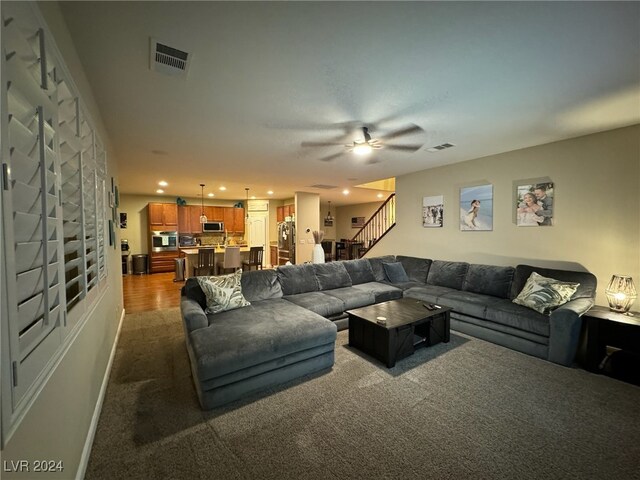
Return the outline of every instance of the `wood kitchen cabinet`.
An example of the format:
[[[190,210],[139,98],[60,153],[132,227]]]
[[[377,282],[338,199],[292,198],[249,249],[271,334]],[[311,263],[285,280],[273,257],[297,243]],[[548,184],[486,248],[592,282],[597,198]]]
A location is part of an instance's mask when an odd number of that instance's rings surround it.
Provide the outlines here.
[[[225,229],[225,230],[229,232],[233,232],[236,231],[235,228],[235,220],[234,215],[233,208],[224,207],[223,212],[223,218]]]
[[[166,203],[148,203],[148,221],[150,230],[177,230],[178,226],[178,207],[176,204]]]
[[[284,221],[284,216],[285,218],[284,211],[284,206],[278,206],[276,207],[277,215],[277,222],[279,223]]]
[[[190,206],[178,206],[178,232],[181,234],[188,234],[192,233],[191,221],[190,214]]]
[[[210,207],[211,211],[207,211],[207,216],[209,221],[214,221],[218,222],[220,221],[224,221],[224,213],[225,207]]]
[[[200,221],[200,216],[202,212],[202,208],[199,206],[190,206],[188,207],[190,222],[190,232],[193,234],[202,233],[202,229]]]
[[[179,251],[173,251],[171,252],[152,252],[150,258],[150,273],[171,272],[175,270],[175,259],[179,257]]]
[[[245,212],[244,208],[233,208],[235,232],[241,233],[245,233]]]
[[[279,247],[271,245],[273,246],[270,246],[270,261],[272,266],[274,266],[278,265],[278,248]]]

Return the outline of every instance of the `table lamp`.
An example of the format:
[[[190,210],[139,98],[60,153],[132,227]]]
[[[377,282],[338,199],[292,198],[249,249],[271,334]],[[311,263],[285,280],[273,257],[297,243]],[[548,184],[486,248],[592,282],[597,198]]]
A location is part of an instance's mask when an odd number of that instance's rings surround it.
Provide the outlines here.
[[[613,275],[605,291],[611,311],[614,311],[628,314],[629,309],[637,297],[637,293],[632,279],[630,276],[618,275]]]

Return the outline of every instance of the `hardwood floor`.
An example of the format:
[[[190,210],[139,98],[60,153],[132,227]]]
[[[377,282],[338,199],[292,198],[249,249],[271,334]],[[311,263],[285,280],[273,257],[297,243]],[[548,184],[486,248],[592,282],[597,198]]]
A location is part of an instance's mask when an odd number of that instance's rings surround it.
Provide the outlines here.
[[[180,303],[180,290],[185,282],[173,282],[174,273],[155,273],[157,274],[133,275],[129,275],[123,276],[123,286],[124,306],[126,313],[130,313],[178,307]]]

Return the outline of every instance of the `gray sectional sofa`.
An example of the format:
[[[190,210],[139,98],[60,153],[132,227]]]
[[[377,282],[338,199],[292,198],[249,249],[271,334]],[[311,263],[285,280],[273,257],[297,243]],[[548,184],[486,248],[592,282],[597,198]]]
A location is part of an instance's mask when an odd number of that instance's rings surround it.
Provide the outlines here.
[[[337,330],[348,327],[347,310],[406,296],[451,307],[451,328],[458,331],[563,365],[571,365],[577,349],[581,326],[581,317],[594,303],[596,279],[591,273],[539,268],[526,265],[507,267],[451,262],[404,256],[385,256],[329,263],[281,266],[274,270],[251,271],[242,273],[242,291],[250,306],[211,315],[205,315],[206,299],[195,278],[188,279],[182,291],[181,307],[186,340],[194,381],[202,407],[208,409],[236,400],[252,392],[312,373],[332,368],[334,360],[334,348]],[[543,276],[581,284],[570,300],[547,316],[512,302],[521,290],[533,270]],[[388,264],[402,264],[406,278],[390,278]]]

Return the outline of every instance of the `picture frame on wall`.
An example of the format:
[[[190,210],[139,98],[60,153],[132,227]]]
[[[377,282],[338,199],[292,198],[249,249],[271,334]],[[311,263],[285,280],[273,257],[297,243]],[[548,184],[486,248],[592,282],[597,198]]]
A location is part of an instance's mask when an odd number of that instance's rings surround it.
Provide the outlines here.
[[[546,178],[545,181],[525,181],[517,182],[515,190],[515,213],[516,225],[519,227],[527,227],[550,226],[554,225],[553,209],[554,203],[554,183]]]
[[[423,197],[422,219],[423,227],[428,228],[439,228],[443,227],[444,203],[444,199],[443,195],[438,195],[436,196],[431,196]]]
[[[365,217],[351,217],[351,227],[354,228],[361,228],[364,226],[365,222]]]
[[[493,185],[488,184],[460,188],[460,231],[493,231]]]

